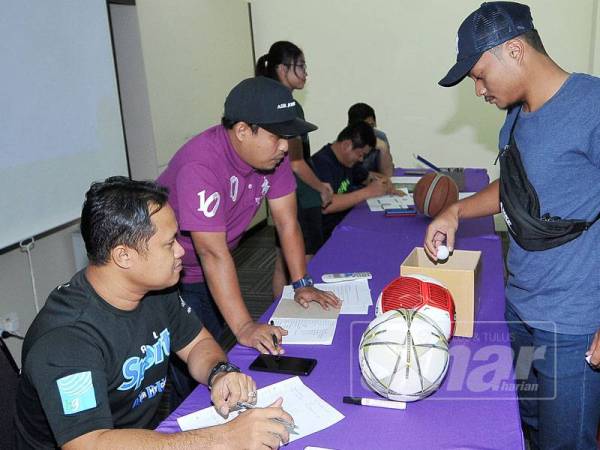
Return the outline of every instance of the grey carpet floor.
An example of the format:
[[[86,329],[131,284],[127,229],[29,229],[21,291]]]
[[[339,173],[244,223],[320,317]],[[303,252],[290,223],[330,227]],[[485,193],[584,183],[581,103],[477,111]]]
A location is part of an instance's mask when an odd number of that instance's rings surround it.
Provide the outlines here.
[[[256,320],[264,313],[273,302],[272,289],[272,278],[275,259],[274,227],[266,225],[262,225],[245,236],[233,253],[242,295],[252,318]],[[220,343],[226,352],[232,348],[236,341],[230,330],[227,328],[220,340]]]

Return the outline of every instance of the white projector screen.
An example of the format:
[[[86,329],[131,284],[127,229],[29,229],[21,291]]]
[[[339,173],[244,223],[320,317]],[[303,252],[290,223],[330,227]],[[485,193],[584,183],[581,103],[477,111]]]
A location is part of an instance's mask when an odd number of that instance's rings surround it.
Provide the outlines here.
[[[84,195],[92,181],[100,180],[112,175],[128,175],[127,165],[106,0],[0,0],[0,57],[3,67],[0,76],[0,107],[2,111],[0,138],[0,249],[79,218]]]

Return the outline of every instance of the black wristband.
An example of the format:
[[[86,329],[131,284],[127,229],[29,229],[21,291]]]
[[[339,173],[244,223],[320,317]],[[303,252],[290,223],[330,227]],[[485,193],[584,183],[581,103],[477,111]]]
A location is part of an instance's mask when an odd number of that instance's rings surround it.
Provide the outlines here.
[[[220,373],[241,372],[241,370],[236,366],[228,362],[224,361],[220,361],[212,368],[208,377],[207,384],[208,388],[212,390],[212,382],[215,376]]]

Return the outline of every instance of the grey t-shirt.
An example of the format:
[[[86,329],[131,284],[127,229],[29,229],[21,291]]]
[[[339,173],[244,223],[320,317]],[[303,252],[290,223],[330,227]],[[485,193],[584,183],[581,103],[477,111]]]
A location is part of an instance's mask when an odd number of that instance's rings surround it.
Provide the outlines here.
[[[557,93],[538,110],[530,113],[521,111],[513,133],[528,177],[539,197],[541,215],[546,213],[566,219],[592,220],[600,211],[600,79],[586,74],[572,74]],[[509,273],[506,291],[507,299],[523,320],[530,323],[532,327],[563,334],[591,334],[600,328],[600,221],[576,239],[556,248],[534,252],[527,251],[511,240],[507,261]],[[521,107],[514,107],[508,114],[499,139],[500,149],[508,143],[511,126]]]

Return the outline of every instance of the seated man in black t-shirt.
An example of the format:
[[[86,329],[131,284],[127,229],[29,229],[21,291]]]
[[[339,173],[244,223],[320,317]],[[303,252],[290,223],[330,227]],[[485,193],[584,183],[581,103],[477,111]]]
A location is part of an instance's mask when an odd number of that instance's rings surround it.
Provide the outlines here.
[[[153,183],[131,181],[123,177],[112,177],[101,183],[94,183],[86,195],[81,218],[81,229],[90,262],[87,268],[53,291],[27,333],[22,352],[23,371],[18,391],[16,421],[17,449],[43,449],[61,447],[66,449],[95,448],[103,449],[200,448],[258,448],[264,445],[275,448],[288,440],[287,429],[271,418],[292,419],[281,408],[281,399],[265,409],[253,409],[224,425],[168,435],[150,431],[165,386],[169,357],[176,355],[187,363],[190,373],[198,382],[208,385],[215,408],[225,416],[239,401],[256,401],[256,386],[254,381],[230,364],[218,344],[172,287],[178,282],[184,250],[176,240],[177,224],[173,211],[167,203],[167,191]]]
[[[371,175],[359,164],[375,145],[376,140],[373,128],[364,122],[357,122],[347,126],[341,131],[334,143],[325,145],[322,149],[312,156],[312,163],[316,174],[320,180],[330,184],[333,189],[334,193],[331,203],[323,211],[323,232],[325,240],[329,238],[334,228],[344,217],[347,212],[355,205],[369,198],[380,196],[393,192],[393,186],[387,177],[383,176]],[[357,189],[351,187],[361,186]]]

